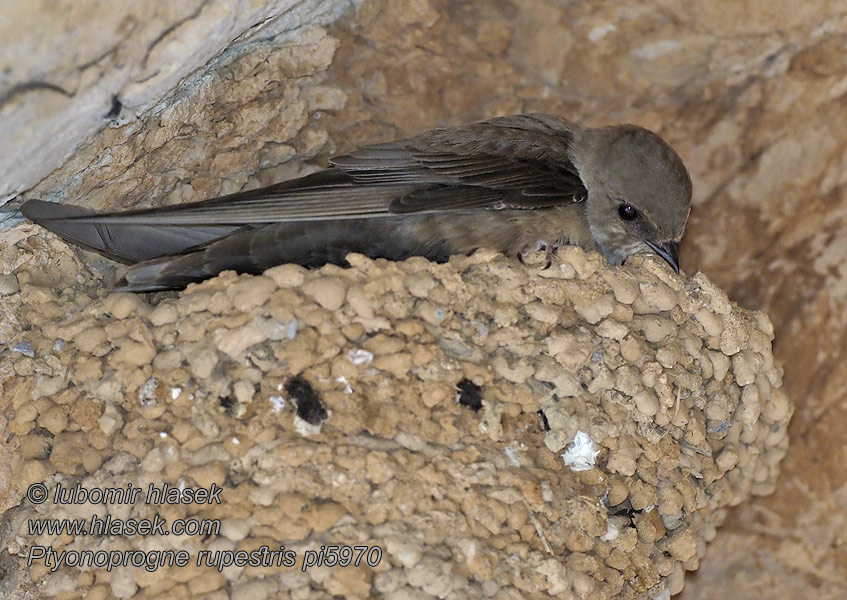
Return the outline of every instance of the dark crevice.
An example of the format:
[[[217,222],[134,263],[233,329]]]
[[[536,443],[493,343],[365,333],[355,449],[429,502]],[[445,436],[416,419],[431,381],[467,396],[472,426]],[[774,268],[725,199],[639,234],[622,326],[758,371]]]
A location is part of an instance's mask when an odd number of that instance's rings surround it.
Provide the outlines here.
[[[29,81],[17,84],[0,97],[0,109],[5,104],[12,101],[16,97],[24,94],[43,90],[57,93],[67,97],[71,97],[75,95],[60,86],[49,82],[41,81]]]

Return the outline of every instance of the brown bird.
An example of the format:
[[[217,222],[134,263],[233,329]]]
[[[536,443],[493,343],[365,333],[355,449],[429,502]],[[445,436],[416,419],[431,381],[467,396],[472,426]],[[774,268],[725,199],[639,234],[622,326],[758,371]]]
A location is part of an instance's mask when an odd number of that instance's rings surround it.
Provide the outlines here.
[[[546,250],[548,263],[553,250],[566,243],[601,252],[611,264],[620,264],[631,254],[655,252],[678,272],[678,244],[684,233],[690,207],[691,187],[690,177],[677,153],[657,135],[633,124],[588,129],[553,115],[531,114],[496,118],[480,123],[433,130],[405,140],[372,145],[330,160],[330,168],[272,186],[189,204],[99,214],[80,207],[34,200],[24,203],[22,214],[72,243],[132,265],[117,288],[137,292],[181,288],[229,269],[253,274],[286,262],[315,267],[327,263],[343,264],[349,251],[398,261],[416,255],[438,261],[485,246],[522,257],[529,251]]]

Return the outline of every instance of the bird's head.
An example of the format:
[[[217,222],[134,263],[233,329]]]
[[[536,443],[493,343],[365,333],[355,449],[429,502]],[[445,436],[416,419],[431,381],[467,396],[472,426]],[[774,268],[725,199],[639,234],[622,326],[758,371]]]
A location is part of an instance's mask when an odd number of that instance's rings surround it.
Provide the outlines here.
[[[572,158],[587,190],[586,212],[590,230],[605,257],[613,264],[621,264],[629,255],[652,252],[658,254],[678,272],[678,245],[684,234],[689,213],[692,190],[691,180],[678,154],[655,133],[635,125],[619,125],[603,128],[582,130],[575,141]]]

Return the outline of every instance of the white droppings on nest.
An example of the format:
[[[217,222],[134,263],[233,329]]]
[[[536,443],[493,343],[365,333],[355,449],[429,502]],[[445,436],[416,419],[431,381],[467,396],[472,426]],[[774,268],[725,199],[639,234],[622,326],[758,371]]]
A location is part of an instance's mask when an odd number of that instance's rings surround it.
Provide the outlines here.
[[[600,451],[596,447],[594,442],[589,435],[581,431],[577,431],[574,439],[561,456],[566,466],[575,471],[581,471],[593,469],[595,466],[595,460]]]
[[[150,377],[152,378],[147,379],[138,390],[137,394],[139,402],[143,406],[148,406],[156,403],[156,392],[158,388],[158,382],[156,378]]]
[[[286,337],[289,339],[293,339],[296,337],[299,325],[297,319],[292,319],[286,327]]]
[[[286,405],[286,401],[284,397],[279,395],[271,395],[268,399],[273,408],[274,412],[280,412],[284,410]]]
[[[504,452],[508,460],[510,466],[515,467],[520,467],[520,461],[518,460],[516,451],[514,447],[510,446],[506,446],[504,449]]]
[[[344,385],[345,393],[349,394],[353,394],[353,389],[350,384],[348,379],[344,375],[340,375],[336,377],[337,381],[343,385]]]
[[[20,342],[12,346],[11,350],[19,353],[31,358],[35,358],[35,352],[29,342]]]
[[[305,437],[320,434],[323,423],[315,425],[308,422],[295,414],[294,419],[294,427],[297,433]]]
[[[346,355],[349,362],[355,365],[367,365],[373,361],[373,353],[363,349],[350,349]]]

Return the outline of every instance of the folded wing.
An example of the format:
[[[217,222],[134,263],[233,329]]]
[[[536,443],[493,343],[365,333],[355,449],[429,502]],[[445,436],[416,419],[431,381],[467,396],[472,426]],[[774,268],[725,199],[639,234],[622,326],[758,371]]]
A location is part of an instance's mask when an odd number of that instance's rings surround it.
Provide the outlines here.
[[[32,200],[22,206],[23,215],[60,235],[66,240],[119,261],[133,263],[173,254],[193,252],[222,237],[275,223],[371,219],[413,213],[421,214],[452,211],[526,209],[550,207],[584,198],[586,192],[567,151],[572,138],[572,127],[568,122],[549,115],[517,115],[465,126],[434,130],[403,141],[368,146],[330,161],[330,168],[291,181],[196,203],[99,214],[82,208]]]

